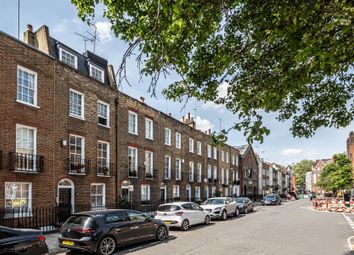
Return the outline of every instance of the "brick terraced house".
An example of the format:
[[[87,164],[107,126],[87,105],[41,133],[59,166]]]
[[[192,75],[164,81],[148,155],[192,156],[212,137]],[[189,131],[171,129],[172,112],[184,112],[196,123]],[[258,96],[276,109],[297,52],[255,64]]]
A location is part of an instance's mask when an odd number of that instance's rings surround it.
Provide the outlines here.
[[[175,200],[187,200],[200,201],[216,195],[257,195],[258,169],[256,158],[250,145],[238,148],[227,145],[213,145],[211,132],[203,132],[195,128],[195,120],[189,115],[178,120],[147,105],[142,97],[137,100],[117,90],[113,67],[104,59],[89,51],[80,54],[63,43],[51,37],[47,26],[42,26],[35,33],[29,25],[22,42],[0,31],[0,93],[2,97],[0,108],[2,115],[0,119],[0,211],[31,214],[33,208],[52,206],[63,208],[69,204],[70,212],[85,209],[107,208],[112,204],[137,203],[148,206],[152,204]]]

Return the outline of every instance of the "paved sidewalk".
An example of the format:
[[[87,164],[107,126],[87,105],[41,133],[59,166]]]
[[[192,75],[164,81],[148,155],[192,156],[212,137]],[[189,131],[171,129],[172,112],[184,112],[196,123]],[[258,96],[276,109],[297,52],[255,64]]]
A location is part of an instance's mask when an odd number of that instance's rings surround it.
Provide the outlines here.
[[[49,249],[49,254],[57,254],[62,252],[67,250],[66,249],[60,248],[58,242],[58,238],[60,235],[60,233],[58,232],[56,233],[50,233],[45,235],[46,239],[46,242]]]

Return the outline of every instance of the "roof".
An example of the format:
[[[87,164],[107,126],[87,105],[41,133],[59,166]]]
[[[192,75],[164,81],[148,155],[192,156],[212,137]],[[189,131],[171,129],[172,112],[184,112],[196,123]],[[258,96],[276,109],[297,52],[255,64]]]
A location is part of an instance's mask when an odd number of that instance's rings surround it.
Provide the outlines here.
[[[101,209],[103,210],[88,211],[84,211],[75,213],[72,215],[88,215],[97,216],[102,215],[106,213],[120,211],[126,211],[129,209]]]
[[[179,205],[180,206],[186,203],[193,203],[189,201],[182,201],[180,202],[174,202],[162,204],[163,205]]]
[[[247,151],[248,150],[250,146],[249,144],[244,144],[246,145],[235,146],[233,147],[239,150],[241,155],[243,156]]]

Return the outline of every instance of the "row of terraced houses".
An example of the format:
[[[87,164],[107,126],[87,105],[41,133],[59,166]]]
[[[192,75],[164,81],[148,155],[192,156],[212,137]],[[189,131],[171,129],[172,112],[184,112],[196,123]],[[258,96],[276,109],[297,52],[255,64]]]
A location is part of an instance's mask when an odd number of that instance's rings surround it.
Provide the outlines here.
[[[81,54],[50,36],[48,27],[42,26],[35,32],[30,24],[24,34],[24,41],[18,40],[0,31],[0,92],[1,96],[0,109],[1,114],[0,123],[0,207],[9,210],[18,209],[18,213],[29,212],[31,208],[53,205],[70,205],[73,211],[81,205],[104,206],[110,203],[135,202],[148,205],[154,201],[185,200],[203,200],[216,195],[242,195],[254,197],[265,193],[261,187],[273,188],[273,170],[269,178],[264,170],[259,171],[259,162],[251,146],[213,145],[210,132],[202,132],[196,129],[194,119],[189,115],[180,121],[147,105],[143,98],[135,99],[119,91],[117,87],[113,66],[104,59],[89,51]],[[287,191],[287,184],[280,181],[283,185],[282,191]],[[238,141],[229,141],[236,145]],[[270,178],[272,182],[265,180]]]

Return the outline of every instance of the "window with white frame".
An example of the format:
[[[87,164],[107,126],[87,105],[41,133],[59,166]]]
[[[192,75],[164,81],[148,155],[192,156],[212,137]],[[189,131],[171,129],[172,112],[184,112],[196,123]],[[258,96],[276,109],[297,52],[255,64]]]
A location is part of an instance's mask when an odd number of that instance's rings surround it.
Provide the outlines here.
[[[204,199],[208,199],[209,197],[209,187],[207,186],[205,186],[204,193]]]
[[[202,180],[202,164],[201,163],[197,163],[197,182],[201,182]]]
[[[99,100],[97,104],[97,110],[98,120],[98,124],[102,125],[103,126],[109,127],[109,104],[108,104],[104,102]]]
[[[110,150],[109,142],[99,141],[97,143],[97,174],[100,175],[107,175],[111,174],[109,173],[110,169],[109,166],[110,156],[109,158]]]
[[[145,176],[148,178],[152,178],[153,176],[153,152],[151,151],[146,150],[145,153]]]
[[[177,149],[181,149],[181,134],[177,132],[176,133],[176,147]]]
[[[189,163],[189,181],[192,182],[194,181],[194,163],[195,162],[191,161]]]
[[[236,161],[235,165],[238,166],[239,164],[239,158],[237,154],[236,157]]]
[[[217,148],[215,147],[213,147],[213,156],[216,161],[217,159]]]
[[[195,189],[195,198],[196,200],[200,200],[201,199],[201,195],[200,186],[196,186]]]
[[[83,119],[84,117],[84,94],[80,92],[70,89],[69,96],[69,114],[70,116]]]
[[[165,145],[169,145],[170,147],[171,143],[171,130],[169,128],[165,128],[164,131],[164,141]]]
[[[207,167],[207,178],[210,179],[212,178],[212,168],[210,164],[208,164]]]
[[[229,194],[228,195],[229,191],[228,193],[228,187],[225,187],[224,190],[224,196],[228,196]]]
[[[166,155],[164,157],[164,178],[167,179],[171,179],[171,157]]]
[[[217,166],[213,166],[213,178],[216,179],[217,179]]]
[[[77,69],[77,56],[67,51],[62,48],[59,48],[59,60],[68,65]]]
[[[182,164],[182,162],[180,158],[176,158],[176,180],[181,180]]]
[[[36,162],[35,158],[36,154],[36,135],[37,129],[32,127],[16,124],[16,151],[19,155],[19,157],[16,157],[16,170],[36,171]]]
[[[129,111],[128,114],[128,131],[129,133],[137,135],[138,133],[138,118],[137,113],[133,112],[134,111]]]
[[[103,206],[104,208],[106,203],[105,198],[105,184],[101,183],[92,183],[91,186],[91,206],[93,210],[97,210],[102,209]]]
[[[150,201],[150,185],[141,185],[141,201]]]
[[[104,82],[104,71],[103,69],[96,66],[92,64],[89,64],[90,68],[90,76],[97,80],[102,81],[100,82]]]
[[[128,147],[128,164],[129,176],[133,177],[137,177],[138,163],[137,165],[138,161],[137,152],[137,148],[133,147]]]
[[[213,156],[210,154],[212,154],[211,145],[209,144],[207,144],[207,157],[210,158]]]
[[[153,120],[148,118],[145,118],[145,138],[148,139],[153,140]]]
[[[32,183],[24,182],[5,182],[5,210],[7,215],[12,216],[12,215],[16,217],[19,215],[31,215],[32,199]]]
[[[179,185],[173,185],[173,198],[179,198],[180,196],[180,189]]]
[[[225,182],[228,186],[229,182],[229,171],[227,168],[225,171],[225,180],[226,178]]]
[[[233,182],[235,182],[235,171],[231,171],[232,181]]]
[[[33,106],[37,106],[37,73],[26,68],[19,66],[17,68],[17,101],[26,104]]]
[[[197,141],[197,155],[202,155],[202,145],[200,141]]]
[[[232,162],[231,162],[234,166],[235,164],[235,154],[233,154],[232,157]]]
[[[190,138],[189,139],[189,151],[190,153],[194,153],[194,139]]]
[[[225,154],[226,159],[226,163],[229,163],[229,153],[227,151]]]
[[[221,171],[221,184],[224,184],[225,183],[224,178],[224,168],[222,168]]]
[[[212,191],[211,189],[212,195],[212,197],[215,197],[216,195],[216,186],[212,186]]]
[[[85,173],[85,148],[84,137],[83,137],[76,135],[71,134],[69,137],[69,156],[70,162],[69,171],[72,173]]]
[[[225,160],[225,153],[222,149],[221,151],[221,161],[224,162]]]

